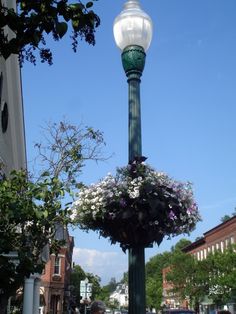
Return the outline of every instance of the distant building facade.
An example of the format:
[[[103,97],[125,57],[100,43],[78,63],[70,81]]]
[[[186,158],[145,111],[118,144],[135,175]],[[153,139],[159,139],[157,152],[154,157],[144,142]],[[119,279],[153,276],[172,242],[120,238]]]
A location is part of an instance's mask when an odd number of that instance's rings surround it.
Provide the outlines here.
[[[188,309],[188,302],[187,300],[183,301],[181,300],[172,292],[173,286],[171,283],[166,280],[166,276],[170,270],[171,267],[167,267],[162,270],[163,286],[162,302],[162,306],[168,308],[184,308]]]
[[[211,229],[203,234],[203,237],[194,242],[182,249],[183,252],[193,255],[197,260],[202,260],[206,258],[209,253],[213,253],[217,250],[224,252],[230,244],[236,243],[236,216],[231,218]],[[166,280],[166,275],[171,268],[164,268],[163,271],[163,305],[174,308],[179,306],[184,307],[188,307],[188,302],[181,304],[174,294],[171,292],[172,286]],[[206,297],[201,307],[201,312],[206,312],[210,309],[214,307],[213,303]],[[232,314],[236,313],[236,304],[229,304],[228,307]]]
[[[49,313],[54,314],[70,313],[71,294],[70,287],[70,276],[72,268],[72,258],[74,243],[74,239],[69,234],[67,229],[60,227],[56,235],[57,239],[66,241],[65,243],[60,249],[57,255],[51,253],[50,258],[46,264],[44,272],[41,278],[41,285],[40,290],[41,298],[41,313],[45,314]]]
[[[120,307],[128,307],[128,285],[124,284],[118,284],[115,291],[111,294],[109,299],[110,299],[111,302],[116,300],[119,304]]]
[[[213,253],[217,250],[220,250],[222,253],[230,244],[234,244],[236,241],[236,216],[231,218],[210,230],[204,233],[203,237],[197,241],[192,243],[183,249],[184,252],[191,254],[195,256],[197,260],[202,260],[206,258],[208,253]]]

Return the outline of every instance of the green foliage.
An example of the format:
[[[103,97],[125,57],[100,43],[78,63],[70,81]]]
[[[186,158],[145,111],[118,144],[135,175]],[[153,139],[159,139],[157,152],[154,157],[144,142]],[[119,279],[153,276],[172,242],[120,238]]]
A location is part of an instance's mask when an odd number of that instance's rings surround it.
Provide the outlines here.
[[[171,253],[169,252],[165,252],[161,254],[158,254],[150,259],[147,263],[146,266],[146,288],[147,302],[147,306],[150,308],[154,308],[157,310],[156,311],[160,309],[161,305],[162,297],[162,285],[163,281],[162,272],[163,268],[169,266],[169,262]]]
[[[101,281],[100,277],[91,273],[86,273],[86,277],[87,277],[90,283],[92,283],[92,294],[91,299],[93,300],[97,299],[97,297],[100,293],[101,289],[100,282]]]
[[[109,306],[108,303],[109,305],[109,300],[110,292],[109,287],[110,286],[106,285],[102,287],[101,288],[99,295],[98,293],[97,299],[102,300],[104,301],[107,306]]]
[[[198,303],[204,296],[206,292],[207,288],[204,284],[205,284],[205,271],[203,274],[200,270],[198,261],[191,255],[184,253],[180,250],[176,250],[171,256],[170,265],[170,270],[165,278],[173,285],[173,293],[177,296],[182,300],[187,299],[189,296],[192,303]],[[202,267],[202,272],[204,269]]]
[[[108,307],[111,308],[117,308],[118,306],[118,304],[114,303],[113,301],[113,303],[109,301],[110,294],[115,291],[117,285],[116,280],[114,277],[112,277],[109,283],[101,288],[101,289],[98,296],[97,294],[97,299],[103,300]]]
[[[231,246],[223,252],[217,251],[213,254],[209,254],[206,261],[209,272],[209,296],[213,299],[215,303],[219,304],[220,303],[224,303],[230,300],[235,299],[236,285],[236,259],[235,246]]]
[[[232,217],[228,215],[224,215],[221,219],[222,224],[224,222],[225,222],[231,218]]]
[[[176,245],[171,248],[171,252],[165,252],[161,254],[158,254],[151,258],[146,264],[146,285],[147,305],[149,308],[153,308],[157,311],[161,309],[161,305],[163,292],[163,272],[162,274],[163,269],[171,265],[171,257],[175,254],[181,250],[181,248],[191,243],[190,241],[185,239],[181,239]]]
[[[108,288],[110,292],[111,293],[115,291],[117,284],[115,277],[112,277],[109,282],[108,284]]]
[[[91,273],[86,273],[79,265],[75,265],[71,274],[70,280],[71,280],[72,289],[72,293],[75,299],[75,305],[80,308],[80,298],[81,300],[80,293],[80,283],[87,278],[88,282],[92,284],[92,294],[91,299],[93,300],[98,298],[101,294],[100,278],[98,276]]]
[[[128,272],[125,272],[123,275],[123,277],[120,282],[121,283],[127,284],[128,286]]]
[[[91,128],[82,128],[82,126],[74,126],[64,121],[57,124],[53,124],[44,131],[49,133],[45,136],[48,141],[45,145],[38,144],[39,152],[44,168],[40,169],[40,173],[36,180],[25,171],[13,171],[7,178],[3,175],[0,181],[0,309],[4,299],[6,303],[8,297],[14,294],[19,287],[23,284],[25,277],[29,277],[33,273],[40,273],[44,267],[44,265],[47,260],[44,253],[50,245],[51,251],[57,253],[62,243],[54,238],[58,226],[62,227],[66,227],[71,220],[70,203],[64,205],[65,201],[65,196],[72,195],[73,188],[78,187],[78,178],[81,173],[81,170],[86,160],[100,160],[100,146],[104,144],[102,135],[99,131],[95,131]],[[100,290],[99,278],[89,275],[94,284],[93,289],[94,296]],[[16,258],[14,259],[8,255],[13,251]]]
[[[158,309],[160,309],[162,298],[162,282],[158,279],[150,277],[149,277],[146,283],[146,296],[147,294],[146,302],[148,306],[148,307]]]
[[[235,217],[236,215],[236,206],[234,209],[234,212],[231,213],[231,215],[227,215],[229,214],[223,216],[221,219],[222,224],[224,222],[225,222],[233,217]]]
[[[108,300],[106,304],[109,308],[115,310],[113,309],[117,309],[121,306],[120,305],[118,300],[111,300],[113,301]]]
[[[207,258],[199,261],[195,259],[192,255],[186,254],[180,251],[176,251],[171,258],[171,269],[167,276],[167,280],[173,284],[173,292],[183,300],[189,297],[191,302],[196,305],[206,296],[210,297],[216,304],[223,304],[230,300],[234,297],[236,289],[236,284],[235,280],[236,276],[236,255],[234,247],[230,247],[223,252],[219,251],[214,252],[214,254],[208,254]]]
[[[23,282],[25,277],[29,277],[33,273],[40,273],[44,266],[44,261],[42,257],[42,249],[51,242],[51,247],[57,248],[60,244],[54,237],[57,225],[66,225],[69,221],[67,208],[62,209],[61,204],[61,199],[64,194],[64,187],[60,180],[54,177],[43,176],[36,182],[31,181],[26,171],[14,171],[7,177],[3,178],[0,182],[0,287],[1,295],[10,295],[16,291]],[[16,262],[7,255],[12,252],[16,255]]]
[[[172,246],[171,251],[174,252],[177,250],[181,250],[185,247],[191,244],[191,241],[184,238],[182,239],[181,240],[177,242],[175,246]]]
[[[72,47],[75,52],[78,44],[78,38],[83,39],[88,43],[94,45],[95,43],[95,30],[100,24],[100,19],[91,9],[95,0],[90,1],[84,4],[79,0],[73,3],[67,0],[43,0],[39,1],[25,0],[16,0],[17,6],[17,13],[13,9],[7,7],[0,3],[0,28],[8,27],[14,36],[10,36],[5,32],[0,32],[0,55],[6,59],[12,54],[19,54],[21,63],[26,60],[36,64],[35,50],[39,51],[41,62],[47,62],[52,65],[52,54],[49,48],[45,47],[45,34],[51,34],[54,40],[58,41],[63,38],[70,28],[72,32]]]
[[[75,299],[75,303],[78,308],[80,305],[80,282],[86,278],[86,275],[84,271],[81,267],[82,266],[77,265],[75,267],[74,265],[70,278],[70,283],[73,288],[72,289],[72,293]]]

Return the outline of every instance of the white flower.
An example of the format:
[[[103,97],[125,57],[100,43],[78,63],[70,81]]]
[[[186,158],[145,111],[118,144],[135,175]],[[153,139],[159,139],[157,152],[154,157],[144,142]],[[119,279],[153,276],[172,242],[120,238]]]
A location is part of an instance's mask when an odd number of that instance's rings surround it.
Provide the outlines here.
[[[77,211],[76,208],[73,208],[71,209],[72,213],[70,216],[71,220],[74,221],[77,215]]]

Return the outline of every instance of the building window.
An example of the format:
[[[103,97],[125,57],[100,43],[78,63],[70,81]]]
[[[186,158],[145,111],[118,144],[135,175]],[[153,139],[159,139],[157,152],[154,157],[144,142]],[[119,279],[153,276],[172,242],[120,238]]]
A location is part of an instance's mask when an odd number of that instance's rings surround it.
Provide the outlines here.
[[[206,259],[207,255],[207,251],[208,250],[204,249],[204,259]]]
[[[214,253],[215,249],[214,245],[213,244],[211,249],[212,253]]]
[[[54,274],[59,275],[60,275],[61,269],[60,271],[61,265],[61,259],[60,258],[56,256],[55,258],[54,267]]]
[[[216,250],[219,250],[219,243],[216,243]]]
[[[201,250],[200,255],[201,253],[200,259],[203,260],[203,250]]]
[[[228,248],[229,244],[229,239],[227,239],[229,238],[225,239],[225,248]]]
[[[5,102],[2,107],[1,110],[1,119],[2,131],[4,134],[7,130],[8,124],[8,106],[6,102]]]
[[[221,252],[225,251],[224,250],[224,242],[222,240],[220,244],[221,244]]]
[[[231,244],[234,244],[234,236],[231,236],[230,241]]]
[[[207,249],[208,253],[211,253],[211,247],[208,247]]]
[[[200,260],[200,252],[197,252],[197,260]]]

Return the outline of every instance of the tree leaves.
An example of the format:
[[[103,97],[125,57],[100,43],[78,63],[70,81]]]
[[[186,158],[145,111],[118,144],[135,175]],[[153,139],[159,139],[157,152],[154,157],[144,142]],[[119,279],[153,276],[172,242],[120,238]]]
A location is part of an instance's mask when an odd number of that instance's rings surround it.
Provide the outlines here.
[[[66,33],[68,29],[68,26],[66,22],[58,22],[60,23],[56,23],[56,30],[60,38],[62,38]]]
[[[63,194],[63,186],[57,178],[50,177],[46,177],[46,172],[41,179],[36,182],[30,181],[27,171],[13,171],[9,177],[5,178],[0,181],[0,254],[7,254],[10,252],[15,252],[17,256],[17,263],[13,263],[11,258],[5,256],[4,265],[0,263],[0,290],[5,294],[10,295],[17,290],[27,276],[31,273],[37,272],[44,267],[44,262],[39,259],[43,247],[54,240],[55,223],[59,221],[61,225],[67,224],[69,218],[62,209],[60,199]],[[6,285],[3,267],[11,269],[14,267],[11,281]]]
[[[167,280],[173,284],[173,291],[179,295],[182,300],[189,296],[191,301],[197,305],[202,298],[207,295],[216,303],[225,304],[234,296],[234,291],[236,291],[236,284],[235,280],[236,272],[236,258],[235,247],[233,246],[222,252],[218,250],[213,253],[215,254],[208,254],[206,259],[200,260],[195,259],[192,255],[183,253],[179,250],[175,251],[171,259],[171,270],[167,276]]]
[[[70,216],[71,212],[69,207],[72,203],[64,201],[65,195],[73,197],[73,188],[79,189],[83,184],[78,179],[85,161],[88,160],[104,160],[101,151],[102,146],[104,145],[103,134],[99,131],[89,127],[76,126],[69,123],[64,120],[58,123],[49,123],[44,131],[45,140],[44,144],[34,144],[38,151],[45,169],[40,169],[40,175],[35,179],[36,174],[32,175],[26,171],[19,171],[13,170],[8,177],[4,176],[0,177],[0,291],[0,306],[3,298],[12,295],[23,283],[25,278],[31,274],[40,272],[44,266],[45,260],[42,260],[42,251],[44,247],[50,244],[50,249],[55,251],[59,249],[62,242],[54,238],[57,231],[57,225],[65,227],[71,221]],[[16,252],[17,264],[8,256],[1,256],[10,252]],[[62,33],[65,25],[61,24]]]
[[[86,6],[87,9],[92,7],[93,5],[93,1],[92,3],[91,1],[87,3]]]
[[[46,62],[52,65],[52,54],[49,48],[45,47],[46,44],[44,34],[52,34],[54,40],[60,40],[65,36],[69,28],[69,21],[72,25],[72,47],[75,52],[78,44],[78,36],[89,44],[95,45],[95,33],[96,29],[100,24],[100,18],[90,9],[93,5],[93,1],[88,1],[85,6],[81,1],[71,3],[67,0],[52,1],[54,0],[35,1],[27,0],[17,0],[17,4],[18,8],[17,13],[12,9],[0,4],[0,28],[7,26],[14,34],[13,38],[9,36],[8,31],[0,32],[0,55],[6,59],[12,54],[19,54],[21,65],[26,60],[35,64],[36,60],[35,52],[39,52],[41,62]]]

